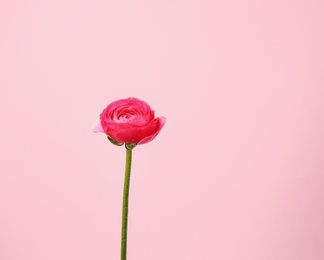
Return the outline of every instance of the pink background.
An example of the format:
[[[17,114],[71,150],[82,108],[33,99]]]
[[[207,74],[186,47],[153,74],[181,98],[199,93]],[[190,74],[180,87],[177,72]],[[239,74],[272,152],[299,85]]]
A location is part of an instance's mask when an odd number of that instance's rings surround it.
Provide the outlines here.
[[[167,116],[167,124],[153,143],[135,148],[130,193],[129,260],[163,260],[174,259],[197,260],[324,260],[324,6],[321,0],[212,1],[202,0],[189,1],[173,0],[164,1],[1,0],[0,11],[0,260],[119,260],[122,186],[125,154],[124,148],[112,146],[103,135],[91,133],[103,108],[112,100],[134,96],[147,101],[159,116]]]

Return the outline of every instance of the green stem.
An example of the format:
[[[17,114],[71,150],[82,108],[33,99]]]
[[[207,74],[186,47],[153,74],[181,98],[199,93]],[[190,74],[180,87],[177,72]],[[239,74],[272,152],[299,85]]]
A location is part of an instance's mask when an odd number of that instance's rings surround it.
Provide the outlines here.
[[[128,206],[129,190],[130,178],[131,168],[132,154],[132,150],[126,148],[126,161],[125,170],[124,185],[123,198],[122,219],[122,223],[121,244],[121,260],[126,260],[127,240],[127,233],[128,213]]]

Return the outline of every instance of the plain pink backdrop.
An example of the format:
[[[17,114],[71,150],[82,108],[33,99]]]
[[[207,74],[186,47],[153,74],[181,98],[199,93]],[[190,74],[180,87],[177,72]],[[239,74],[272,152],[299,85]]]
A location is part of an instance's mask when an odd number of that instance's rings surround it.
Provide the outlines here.
[[[0,260],[119,260],[122,186],[125,154],[124,148],[112,146],[103,135],[91,133],[103,108],[113,100],[133,96],[147,101],[159,116],[167,117],[166,125],[154,142],[135,148],[131,182],[129,222],[129,260],[166,260],[170,259],[201,260],[324,260],[324,2],[320,0],[212,1],[202,0],[142,1],[30,0],[0,0]]]

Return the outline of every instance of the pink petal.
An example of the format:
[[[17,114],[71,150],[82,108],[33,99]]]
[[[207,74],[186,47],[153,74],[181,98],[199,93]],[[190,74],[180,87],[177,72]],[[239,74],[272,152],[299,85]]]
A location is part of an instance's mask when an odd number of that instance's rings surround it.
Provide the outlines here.
[[[104,130],[101,124],[98,124],[92,131],[95,133],[104,133]]]
[[[147,136],[138,142],[138,144],[144,144],[153,140],[158,134],[164,125],[165,125],[166,119],[165,117],[159,117],[154,120],[155,124],[154,125],[155,129],[151,135]]]

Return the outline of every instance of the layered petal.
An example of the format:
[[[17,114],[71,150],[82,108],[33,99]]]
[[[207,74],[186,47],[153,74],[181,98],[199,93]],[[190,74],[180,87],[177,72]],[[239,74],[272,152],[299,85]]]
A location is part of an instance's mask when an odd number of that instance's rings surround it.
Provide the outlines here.
[[[147,103],[136,98],[129,98],[115,101],[110,104],[104,109],[100,115],[100,124],[94,130],[94,132],[104,132],[108,136],[117,142],[128,144],[132,143],[136,144],[143,144],[153,140],[160,131],[166,122],[166,118],[162,117],[154,118],[154,112]]]

